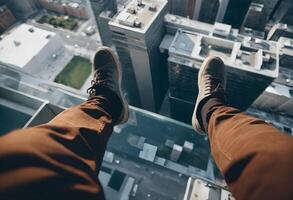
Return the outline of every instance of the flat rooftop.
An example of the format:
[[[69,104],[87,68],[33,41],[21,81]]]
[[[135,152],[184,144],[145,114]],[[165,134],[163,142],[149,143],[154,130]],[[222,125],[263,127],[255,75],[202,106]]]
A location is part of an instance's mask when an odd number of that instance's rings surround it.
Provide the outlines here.
[[[178,30],[176,35],[169,49],[170,55],[178,56],[182,59],[186,59],[199,63],[203,62],[205,58],[212,55],[215,56],[220,56],[224,61],[226,65],[232,67],[261,74],[265,74],[273,77],[277,77],[278,71],[278,65],[276,61],[278,57],[277,51],[265,51],[262,49],[254,50],[256,49],[251,47],[249,48],[242,43],[211,36],[207,36],[187,31],[182,30]]]
[[[214,25],[198,21],[175,15],[171,14],[166,14],[164,20],[168,27],[171,24],[176,25],[176,27],[191,31],[199,32],[199,33],[208,35],[209,34],[213,31],[214,27]]]
[[[124,10],[123,9],[114,20],[109,23],[111,24],[109,25],[118,27],[132,31],[143,33],[145,33],[153,22],[157,17],[162,10],[164,9],[168,2],[167,0],[142,0],[140,5],[137,0],[133,0],[132,2],[128,4]]]
[[[22,68],[26,66],[48,43],[53,36],[55,36],[55,33],[40,29],[27,24],[22,24],[14,29],[13,29],[2,36],[2,40],[0,40],[0,62],[16,66]]]

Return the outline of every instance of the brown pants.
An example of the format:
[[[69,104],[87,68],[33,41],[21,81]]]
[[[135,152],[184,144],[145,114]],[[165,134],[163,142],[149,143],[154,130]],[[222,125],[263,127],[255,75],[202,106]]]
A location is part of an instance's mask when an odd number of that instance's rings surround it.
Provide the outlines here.
[[[81,200],[94,199],[104,199],[103,191],[97,179],[97,171],[100,167],[107,142],[111,135],[113,128],[110,112],[113,106],[105,97],[101,96],[90,100],[79,106],[66,110],[46,125],[15,131],[5,136],[0,139],[0,199],[77,199]],[[264,122],[241,113],[235,109],[228,107],[217,105],[212,107],[213,111],[210,118],[209,131],[212,153],[232,192],[238,200],[246,200],[250,199],[259,200],[263,199],[292,200],[293,196],[292,182],[293,178],[293,139],[281,133],[277,130]]]

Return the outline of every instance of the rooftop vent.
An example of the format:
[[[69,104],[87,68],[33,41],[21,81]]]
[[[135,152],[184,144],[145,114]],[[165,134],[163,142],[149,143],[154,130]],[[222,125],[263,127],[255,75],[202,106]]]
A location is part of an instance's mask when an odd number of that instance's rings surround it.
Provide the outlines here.
[[[153,3],[152,3],[149,8],[150,11],[155,12],[157,11],[157,6]]]
[[[32,33],[35,31],[33,28],[29,28],[29,30],[28,31]]]
[[[17,47],[21,45],[21,42],[15,40],[13,41],[15,46]]]
[[[133,7],[129,7],[127,10],[128,13],[132,14],[136,14],[137,13],[135,8]]]

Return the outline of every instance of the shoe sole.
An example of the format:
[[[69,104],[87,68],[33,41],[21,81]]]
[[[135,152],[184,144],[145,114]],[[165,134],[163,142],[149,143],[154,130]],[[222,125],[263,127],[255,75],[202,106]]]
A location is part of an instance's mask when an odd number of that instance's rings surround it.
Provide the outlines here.
[[[110,52],[112,56],[113,57],[116,64],[116,68],[118,73],[119,94],[117,94],[120,100],[122,101],[123,107],[122,113],[124,113],[124,114],[120,116],[117,120],[118,123],[115,123],[115,125],[122,124],[127,122],[129,117],[129,106],[127,101],[123,95],[122,88],[122,70],[120,62],[117,56],[113,50],[111,48],[107,47],[99,47],[97,51],[98,52],[104,50]],[[94,56],[92,60],[93,62],[92,68],[93,72],[95,71],[94,60],[94,58],[96,54],[94,54]]]
[[[192,119],[192,123],[193,127],[198,134],[203,135],[207,135],[207,133],[203,130],[202,129],[202,128],[198,120],[197,119],[197,113],[196,113],[198,105],[199,105],[199,97],[198,95],[195,108],[193,114]],[[202,87],[201,86],[201,78],[200,80],[201,75],[205,69],[208,65],[208,64],[212,59],[217,58],[214,56],[210,56],[212,57],[207,58],[201,66],[198,74],[198,88]]]

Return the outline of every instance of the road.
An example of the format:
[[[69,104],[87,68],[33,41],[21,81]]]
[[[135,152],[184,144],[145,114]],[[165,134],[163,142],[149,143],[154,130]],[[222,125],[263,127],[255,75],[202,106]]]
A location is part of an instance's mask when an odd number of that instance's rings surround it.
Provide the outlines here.
[[[133,160],[128,157],[115,154],[115,159],[120,161],[119,165],[114,162],[113,164],[104,162],[102,166],[109,168],[113,170],[118,170],[125,173],[129,176],[134,177],[138,186],[138,190],[136,196],[129,199],[136,199],[141,200],[139,199],[171,200],[182,200],[184,195],[187,183],[188,177],[183,175],[182,176],[177,173],[153,164],[149,162]],[[111,194],[111,189],[107,187],[104,188],[107,198],[110,199],[115,200],[115,195]]]

